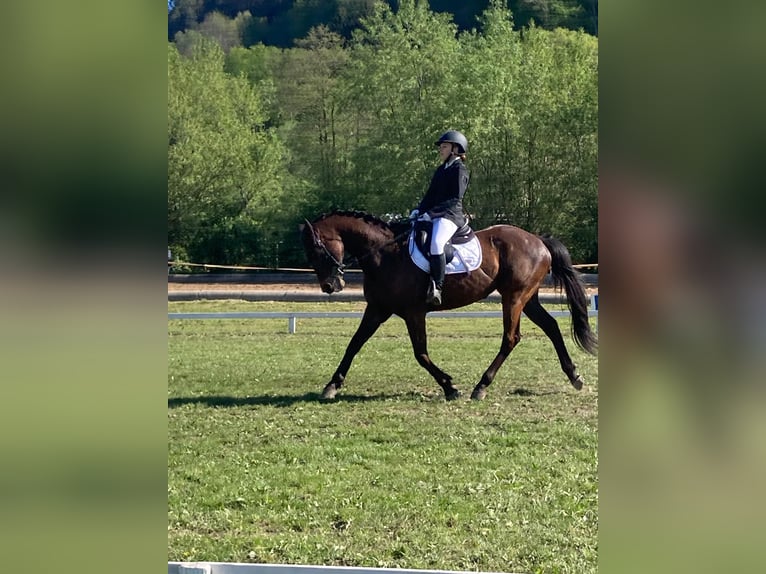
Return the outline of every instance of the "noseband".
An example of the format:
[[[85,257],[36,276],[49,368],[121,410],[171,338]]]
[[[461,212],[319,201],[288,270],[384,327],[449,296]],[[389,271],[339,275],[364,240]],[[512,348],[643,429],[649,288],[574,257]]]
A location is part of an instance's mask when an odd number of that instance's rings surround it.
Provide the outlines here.
[[[340,279],[343,277],[346,266],[341,262],[339,262],[326,246],[318,234],[314,234],[314,245],[322,248],[324,257],[332,262],[333,266],[331,273],[329,275],[330,278],[335,278]]]
[[[322,249],[324,258],[331,260],[333,267],[329,277],[341,279],[344,275],[344,271],[347,266],[336,259],[326,246],[319,235],[307,220],[311,230],[314,246]],[[409,234],[409,229],[385,243],[371,250],[367,253],[360,257],[351,260],[358,263],[375,252],[380,250],[384,246],[394,243]]]

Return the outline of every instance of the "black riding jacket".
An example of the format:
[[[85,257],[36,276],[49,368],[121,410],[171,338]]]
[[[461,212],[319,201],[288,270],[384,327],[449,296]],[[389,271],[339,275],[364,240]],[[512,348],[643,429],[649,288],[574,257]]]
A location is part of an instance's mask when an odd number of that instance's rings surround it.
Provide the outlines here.
[[[426,193],[417,208],[420,213],[428,212],[432,219],[442,217],[450,220],[460,227],[467,223],[463,210],[462,203],[469,181],[469,173],[459,156],[454,158],[440,165],[436,170]]]

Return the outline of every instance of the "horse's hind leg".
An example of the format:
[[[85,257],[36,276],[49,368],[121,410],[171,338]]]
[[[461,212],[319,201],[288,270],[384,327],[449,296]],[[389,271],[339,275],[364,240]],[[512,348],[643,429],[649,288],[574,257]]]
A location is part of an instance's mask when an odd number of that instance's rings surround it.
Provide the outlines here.
[[[524,312],[528,318],[541,328],[552,342],[556,351],[563,371],[567,376],[570,382],[575,389],[580,390],[583,385],[583,378],[577,373],[577,369],[568,352],[563,339],[558,323],[555,318],[546,311],[539,301],[537,292],[527,303],[524,308]]]
[[[371,336],[377,331],[378,327],[390,317],[392,313],[374,308],[368,305],[365,310],[363,317],[360,324],[348,345],[342,359],[331,380],[325,387],[320,398],[328,400],[335,398],[337,391],[341,388],[347,373],[355,356]]]
[[[413,350],[416,359],[419,364],[428,371],[431,375],[442,388],[444,392],[446,400],[453,400],[458,398],[460,394],[459,390],[453,385],[451,377],[436,366],[431,360],[428,354],[427,347],[427,338],[425,317],[425,313],[410,316],[405,319]]]
[[[485,399],[487,387],[491,384],[495,377],[497,372],[513,349],[517,345],[521,338],[520,329],[520,318],[523,304],[516,300],[512,300],[509,296],[503,295],[503,312],[504,332],[500,349],[497,355],[483,375],[480,381],[474,389],[471,395],[471,399],[478,400]]]

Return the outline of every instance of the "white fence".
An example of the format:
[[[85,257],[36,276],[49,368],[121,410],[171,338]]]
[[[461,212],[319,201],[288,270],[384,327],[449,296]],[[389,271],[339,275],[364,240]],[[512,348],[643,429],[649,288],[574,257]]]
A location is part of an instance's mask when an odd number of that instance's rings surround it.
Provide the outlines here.
[[[361,318],[363,314],[361,311],[338,312],[307,312],[290,311],[286,312],[191,312],[186,313],[180,312],[168,313],[168,320],[197,319],[288,319],[288,333],[293,334],[297,332],[297,319],[327,318]],[[438,311],[427,314],[429,318],[502,318],[502,311]],[[589,317],[598,317],[598,296],[594,294],[591,298],[591,308],[588,312]],[[569,311],[549,311],[553,317],[571,316]]]
[[[207,562],[186,563],[182,562],[168,562],[168,574],[465,574],[460,572],[439,570],[423,570],[329,566],[286,565],[276,564],[262,564]],[[485,573],[479,572],[473,574],[505,574],[503,573]]]

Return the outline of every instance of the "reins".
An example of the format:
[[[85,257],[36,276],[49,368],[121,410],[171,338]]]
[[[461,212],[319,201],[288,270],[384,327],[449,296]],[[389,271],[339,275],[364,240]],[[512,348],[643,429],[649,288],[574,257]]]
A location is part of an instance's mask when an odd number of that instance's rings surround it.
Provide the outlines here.
[[[337,260],[333,254],[328,250],[321,238],[317,234],[316,238],[316,242],[323,250],[326,256],[332,261],[336,268],[339,276],[343,275],[346,268],[353,263],[360,264],[360,262],[389,245],[395,244],[410,233],[411,229],[410,228],[395,236],[392,239],[385,242],[368,250],[368,252],[361,256],[352,258],[346,263]]]

